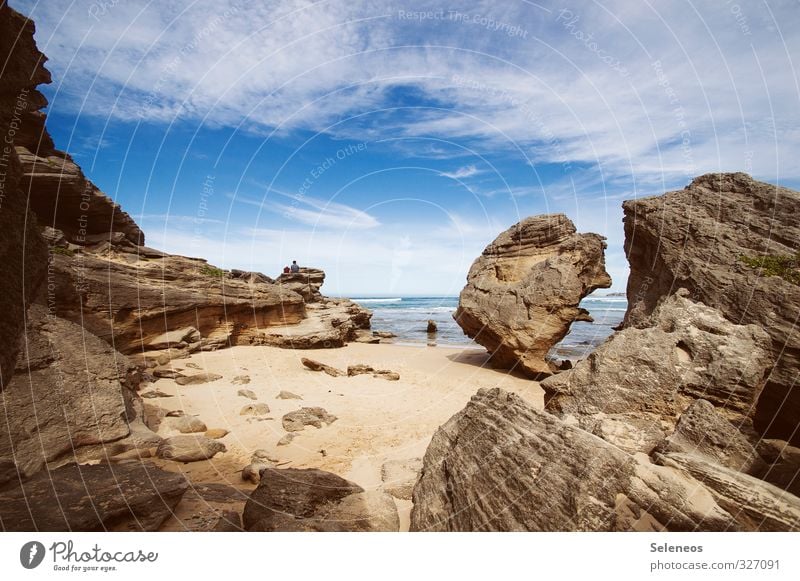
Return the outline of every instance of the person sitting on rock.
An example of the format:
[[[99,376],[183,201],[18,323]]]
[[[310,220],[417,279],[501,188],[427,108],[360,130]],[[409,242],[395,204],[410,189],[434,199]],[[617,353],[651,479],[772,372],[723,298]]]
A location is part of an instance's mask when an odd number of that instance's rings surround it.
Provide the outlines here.
[[[295,259],[292,263],[291,268],[291,272],[294,273],[298,273],[300,270],[300,268]]]
[[[285,274],[289,274],[291,271],[289,266],[288,265],[284,267],[283,272]]]

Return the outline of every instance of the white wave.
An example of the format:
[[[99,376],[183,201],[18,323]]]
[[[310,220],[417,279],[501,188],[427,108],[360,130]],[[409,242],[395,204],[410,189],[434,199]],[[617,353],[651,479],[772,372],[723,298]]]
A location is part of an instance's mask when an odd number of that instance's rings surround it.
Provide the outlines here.
[[[400,302],[404,299],[400,298],[367,298],[363,299],[359,298],[353,298],[352,301],[359,303],[375,303],[396,302]]]

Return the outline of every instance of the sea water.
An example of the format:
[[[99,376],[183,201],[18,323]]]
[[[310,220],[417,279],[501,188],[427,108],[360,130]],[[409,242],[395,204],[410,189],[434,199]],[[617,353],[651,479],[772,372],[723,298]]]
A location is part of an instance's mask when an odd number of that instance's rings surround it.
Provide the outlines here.
[[[378,331],[388,331],[396,334],[395,343],[424,344],[435,341],[438,346],[449,347],[480,347],[464,334],[453,318],[458,304],[458,297],[445,296],[441,297],[375,297],[353,298],[352,300],[372,311],[372,329]],[[625,297],[591,295],[580,303],[594,317],[594,322],[577,322],[573,324],[569,334],[553,349],[552,355],[558,358],[575,360],[583,358],[613,333],[613,328],[622,321],[627,305]],[[428,319],[436,322],[438,330],[435,336],[429,336],[426,331]]]

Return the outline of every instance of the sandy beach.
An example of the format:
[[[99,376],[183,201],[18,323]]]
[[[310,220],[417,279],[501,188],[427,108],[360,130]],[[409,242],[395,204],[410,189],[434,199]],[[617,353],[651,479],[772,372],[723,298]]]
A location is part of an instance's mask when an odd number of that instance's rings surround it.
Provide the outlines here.
[[[211,372],[224,378],[201,385],[179,386],[173,379],[159,379],[144,391],[159,391],[168,396],[145,400],[166,410],[179,410],[198,417],[210,428],[224,428],[230,432],[221,440],[228,450],[209,461],[184,464],[159,461],[164,469],[183,471],[193,483],[221,483],[247,491],[255,487],[241,480],[241,472],[257,448],[269,451],[275,466],[324,469],[353,481],[369,491],[382,486],[381,468],[386,461],[421,458],[437,428],[462,408],[479,387],[500,387],[518,394],[541,409],[543,393],[537,382],[485,366],[487,357],[484,350],[383,344],[374,345],[353,343],[343,348],[322,350],[292,350],[268,347],[239,347],[195,354],[187,359],[173,360],[172,366],[186,373]],[[284,414],[305,407],[322,407],[339,419],[321,428],[307,427],[288,445],[277,445],[287,433],[280,422]],[[300,363],[303,356],[342,369],[360,363],[400,373],[399,382],[369,375],[334,377],[307,369]],[[195,503],[182,503],[182,511],[196,515],[214,510],[213,503],[199,500]],[[251,403],[267,403],[271,412],[262,416],[239,415],[243,407]],[[411,501],[396,498],[401,518],[401,530],[407,530]],[[188,525],[179,513],[164,526],[168,530],[184,530]],[[177,434],[166,417],[157,431],[163,437]],[[303,399],[276,399],[282,390],[298,395]],[[253,390],[257,401],[238,395],[240,389]]]

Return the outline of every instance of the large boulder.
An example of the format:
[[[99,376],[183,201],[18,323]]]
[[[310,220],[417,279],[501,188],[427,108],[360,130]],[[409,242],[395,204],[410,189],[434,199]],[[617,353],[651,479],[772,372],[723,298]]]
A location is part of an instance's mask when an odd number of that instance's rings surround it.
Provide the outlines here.
[[[0,406],[4,411],[4,421],[0,422],[0,458],[15,458],[23,477],[29,476],[43,468],[45,463],[73,461],[76,456],[82,457],[82,449],[100,445],[93,453],[98,458],[104,457],[102,447],[130,435],[129,423],[136,414],[136,392],[140,379],[137,368],[105,342],[73,323],[50,315],[46,307],[36,304],[30,307],[28,314],[28,330],[24,353],[20,354],[14,378],[0,396]]]
[[[679,415],[697,398],[709,400],[728,419],[744,430],[749,429],[757,400],[772,362],[769,336],[756,325],[737,325],[725,319],[719,311],[688,299],[685,292],[679,292],[664,301],[648,320],[651,326],[646,328],[628,328],[616,333],[570,371],[547,378],[542,382],[547,410],[562,417],[573,416],[581,427],[627,450],[649,453],[658,442],[673,431]]]
[[[800,240],[800,193],[778,186],[756,181],[744,173],[704,175],[696,178],[687,188],[660,196],[624,202],[625,248],[631,268],[627,292],[629,305],[624,324],[629,327],[647,325],[647,319],[663,298],[681,288],[689,289],[692,298],[720,310],[731,321],[743,324],[757,324],[769,334],[775,363],[760,397],[755,418],[757,427],[771,437],[800,441],[800,389],[797,385],[797,371],[800,367],[800,330],[796,324],[800,298],[797,264],[792,271],[790,257],[796,257]]]
[[[698,530],[736,530],[740,528],[731,515],[715,502],[710,492],[696,481],[677,470],[651,464],[645,455],[632,456],[603,440],[544,412],[535,409],[515,395],[496,389],[481,389],[462,410],[437,430],[425,455],[421,474],[414,489],[411,531],[608,531],[637,529],[685,531]]]
[[[656,454],[657,464],[641,453],[631,455],[608,442],[543,411],[536,410],[519,397],[496,388],[480,390],[463,409],[437,431],[425,455],[421,474],[413,491],[412,531],[592,531],[647,530],[653,531],[796,530],[800,525],[800,499],[757,478],[735,471],[699,455],[679,453]]]
[[[398,531],[399,519],[394,501],[387,494],[379,492],[365,492],[361,487],[334,474],[316,469],[281,469],[264,467],[261,471],[259,486],[253,492],[244,509],[243,522],[245,529],[253,531],[282,531],[286,532],[303,531]]]
[[[183,475],[162,470],[147,462],[133,462],[124,464],[70,465],[51,471],[44,471],[20,485],[0,491],[0,529],[7,531],[95,531],[132,530],[155,531],[171,515],[189,485]]]
[[[579,307],[580,300],[597,288],[607,288],[612,284],[604,263],[605,239],[597,234],[577,234],[574,224],[562,213],[527,218],[500,234],[473,263],[467,277],[467,283],[460,295],[458,308],[454,317],[467,335],[491,352],[491,363],[497,367],[514,368],[518,367],[529,375],[550,374],[553,370],[546,358],[551,348],[564,337],[575,320],[590,320],[588,313]]]

